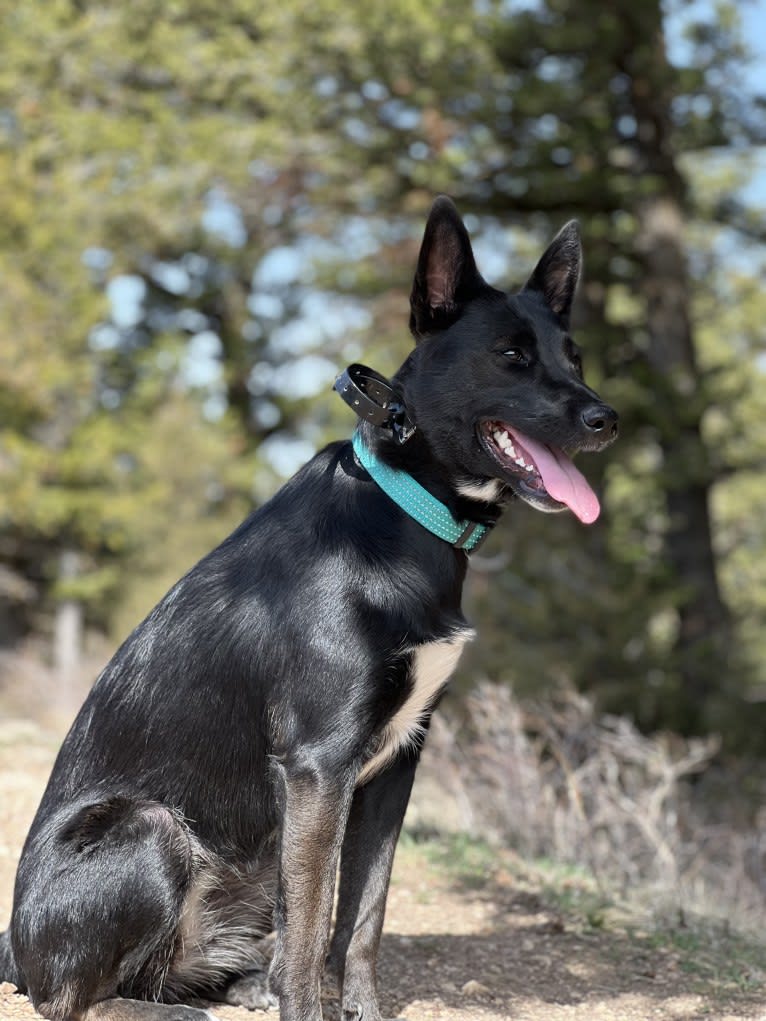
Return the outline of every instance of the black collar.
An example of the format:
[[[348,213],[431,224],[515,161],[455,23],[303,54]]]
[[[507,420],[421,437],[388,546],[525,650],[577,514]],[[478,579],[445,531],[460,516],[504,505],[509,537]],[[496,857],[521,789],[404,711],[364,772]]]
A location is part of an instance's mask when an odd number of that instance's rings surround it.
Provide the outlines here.
[[[402,403],[393,399],[393,388],[387,379],[367,366],[355,363],[347,367],[335,380],[334,388],[342,398],[362,420],[390,431],[399,444],[403,444],[412,436],[416,428]]]

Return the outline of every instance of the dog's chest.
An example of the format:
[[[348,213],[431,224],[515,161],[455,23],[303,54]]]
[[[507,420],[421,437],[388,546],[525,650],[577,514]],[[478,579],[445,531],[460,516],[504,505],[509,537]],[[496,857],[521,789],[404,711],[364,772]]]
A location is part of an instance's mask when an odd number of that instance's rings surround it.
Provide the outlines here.
[[[390,762],[400,750],[417,738],[423,730],[423,717],[455,669],[465,644],[473,637],[473,631],[466,629],[453,635],[447,640],[436,641],[417,646],[412,652],[410,675],[412,687],[407,699],[383,728],[379,744],[373,755],[364,765],[358,777],[358,783],[364,782]]]

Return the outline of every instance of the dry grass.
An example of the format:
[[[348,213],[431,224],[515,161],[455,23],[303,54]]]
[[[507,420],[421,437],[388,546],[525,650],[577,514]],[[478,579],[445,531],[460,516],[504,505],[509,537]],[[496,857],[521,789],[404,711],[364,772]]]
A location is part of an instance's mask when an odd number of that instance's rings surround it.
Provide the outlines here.
[[[591,701],[572,692],[540,706],[522,706],[507,687],[483,682],[468,698],[461,713],[437,713],[422,764],[425,788],[447,792],[452,805],[453,826],[514,847],[526,857],[581,867],[593,875],[606,896],[623,898],[650,908],[651,914],[683,922],[697,915],[716,918],[729,927],[762,931],[766,919],[766,840],[762,834],[765,809],[759,811],[757,799],[743,797],[740,778],[717,762],[717,739],[684,740],[674,736],[643,736],[625,717],[597,716]],[[750,787],[763,787],[750,773]]]

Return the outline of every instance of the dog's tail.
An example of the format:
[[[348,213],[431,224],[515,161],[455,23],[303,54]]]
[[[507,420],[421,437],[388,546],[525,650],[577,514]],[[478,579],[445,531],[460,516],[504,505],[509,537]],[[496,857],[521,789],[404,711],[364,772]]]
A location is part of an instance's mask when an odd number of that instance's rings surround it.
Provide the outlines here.
[[[22,983],[15,961],[10,940],[10,930],[0,933],[0,982],[8,982],[13,984],[23,992]]]

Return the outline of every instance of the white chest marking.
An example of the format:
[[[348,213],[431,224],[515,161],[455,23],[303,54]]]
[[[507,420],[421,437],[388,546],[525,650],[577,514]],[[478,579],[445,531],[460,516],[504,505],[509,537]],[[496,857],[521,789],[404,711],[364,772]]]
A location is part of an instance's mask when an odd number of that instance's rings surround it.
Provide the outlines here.
[[[470,499],[491,503],[495,502],[499,499],[502,488],[502,483],[498,480],[490,480],[483,483],[468,481],[459,483],[456,488],[460,494]]]
[[[413,688],[407,700],[384,727],[379,747],[371,759],[366,762],[360,772],[357,783],[365,782],[382,768],[403,748],[414,740],[422,731],[422,720],[424,714],[454,670],[466,642],[473,637],[473,632],[467,629],[446,640],[438,641],[417,646],[413,651],[411,673]]]

